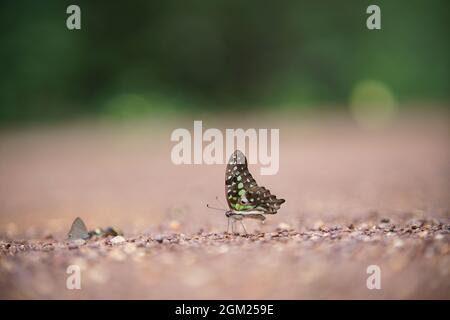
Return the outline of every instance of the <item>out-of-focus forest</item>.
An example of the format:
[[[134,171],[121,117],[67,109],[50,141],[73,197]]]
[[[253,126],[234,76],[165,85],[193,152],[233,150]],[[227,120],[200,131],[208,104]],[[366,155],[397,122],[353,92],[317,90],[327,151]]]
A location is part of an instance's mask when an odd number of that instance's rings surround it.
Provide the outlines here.
[[[5,0],[0,3],[0,71],[0,124],[59,119],[83,116],[101,116],[124,117],[149,114],[170,114],[232,110],[324,108],[344,108],[361,100],[406,105],[446,104],[449,99],[449,2],[445,0],[352,1],[236,1],[232,0],[202,1],[45,1]],[[66,28],[66,9],[69,4],[78,4],[81,8],[82,30],[72,32]],[[366,9],[372,3],[381,7],[381,30],[368,30],[366,26]]]

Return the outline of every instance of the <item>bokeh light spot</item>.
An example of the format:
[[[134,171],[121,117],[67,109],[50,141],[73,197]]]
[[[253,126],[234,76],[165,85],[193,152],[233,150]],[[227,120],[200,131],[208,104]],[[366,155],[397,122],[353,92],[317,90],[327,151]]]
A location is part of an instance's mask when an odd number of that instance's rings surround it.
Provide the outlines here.
[[[350,111],[355,121],[362,127],[368,129],[376,129],[385,127],[388,124],[394,119],[397,113],[397,103],[391,90],[382,82],[371,80],[366,80],[358,83],[352,91],[350,99]]]

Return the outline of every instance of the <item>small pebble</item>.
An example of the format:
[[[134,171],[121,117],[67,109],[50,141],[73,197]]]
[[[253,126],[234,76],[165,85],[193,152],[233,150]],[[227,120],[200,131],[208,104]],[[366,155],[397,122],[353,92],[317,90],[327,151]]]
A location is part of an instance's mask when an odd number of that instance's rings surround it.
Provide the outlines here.
[[[115,237],[110,240],[111,244],[115,245],[118,244],[124,243],[126,241],[124,237],[120,236],[117,236]]]
[[[283,230],[290,230],[291,228],[291,226],[289,224],[283,222],[279,223],[278,228],[278,229]]]
[[[169,227],[170,229],[174,231],[176,231],[180,229],[180,222],[179,222],[176,220],[172,220],[171,222],[170,220]]]
[[[159,243],[162,243],[163,241],[163,237],[160,235],[156,235],[153,239]]]
[[[319,220],[315,222],[313,226],[314,231],[315,230],[317,230],[321,227],[324,226],[324,222],[320,220]]]
[[[81,246],[85,244],[87,242],[83,239],[77,239],[73,241],[73,243],[79,246]]]
[[[400,239],[395,239],[393,243],[393,245],[395,248],[399,248],[404,246],[404,241]]]
[[[444,239],[444,235],[442,234],[438,234],[434,237],[436,240],[440,240]]]

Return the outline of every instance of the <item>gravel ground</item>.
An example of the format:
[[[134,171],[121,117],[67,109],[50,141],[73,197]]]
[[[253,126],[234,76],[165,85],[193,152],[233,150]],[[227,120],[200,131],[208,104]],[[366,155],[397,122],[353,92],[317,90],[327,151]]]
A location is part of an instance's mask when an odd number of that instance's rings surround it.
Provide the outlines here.
[[[285,224],[280,225],[276,231],[267,233],[260,232],[246,235],[201,232],[194,234],[168,233],[127,238],[121,237],[64,242],[49,239],[42,241],[3,241],[0,245],[2,298],[192,298],[431,298],[450,298],[450,225],[436,220],[413,219],[403,225],[391,224],[387,218],[378,223],[366,223],[358,225],[320,225],[316,229],[300,232]],[[65,268],[73,264],[81,267],[82,290],[67,290]],[[370,290],[366,288],[367,266],[376,264],[381,268],[381,290]]]
[[[312,120],[274,124],[281,128],[281,148],[280,171],[276,176],[259,176],[257,165],[249,167],[259,184],[268,186],[275,195],[287,199],[278,214],[268,218],[265,224],[246,222],[247,234],[233,235],[225,233],[227,223],[223,214],[205,209],[206,202],[214,203],[215,196],[223,194],[224,165],[208,166],[174,166],[168,157],[172,144],[169,139],[172,129],[180,127],[192,128],[192,122],[159,125],[109,126],[94,124],[5,131],[0,134],[0,299],[101,299],[105,298],[194,299],[238,298],[259,299],[295,299],[336,298],[351,299],[450,298],[450,181],[449,124],[447,115],[429,118],[421,117],[403,120],[382,131],[370,132],[359,129],[345,120]],[[76,216],[81,216],[89,228],[113,226],[123,230],[124,237],[93,239],[71,243],[65,240],[70,224]],[[66,286],[68,265],[78,265],[81,270],[81,290],[68,290]],[[378,265],[381,271],[381,289],[369,290],[366,285],[369,265]],[[212,121],[204,123],[205,127],[222,127]],[[269,127],[264,123],[245,126]]]

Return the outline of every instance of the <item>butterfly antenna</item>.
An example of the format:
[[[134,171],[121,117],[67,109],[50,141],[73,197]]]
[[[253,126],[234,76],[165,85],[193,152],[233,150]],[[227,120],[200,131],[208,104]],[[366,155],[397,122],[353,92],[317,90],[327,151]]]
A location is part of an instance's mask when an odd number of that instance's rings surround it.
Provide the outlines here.
[[[226,210],[221,208],[217,208],[213,207],[208,204],[207,205],[206,204],[207,208],[220,211],[226,211]]]
[[[220,197],[216,196],[216,200],[222,207],[226,208],[226,207],[223,203],[219,198]],[[226,209],[225,210],[226,212]]]

